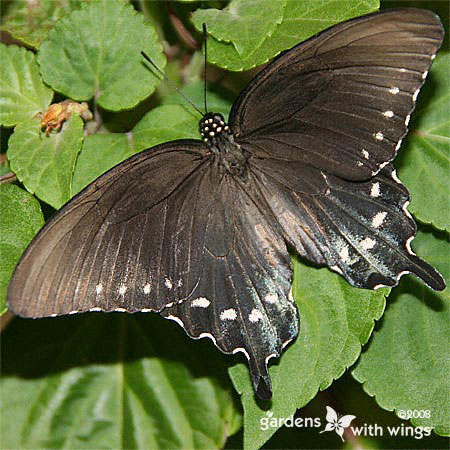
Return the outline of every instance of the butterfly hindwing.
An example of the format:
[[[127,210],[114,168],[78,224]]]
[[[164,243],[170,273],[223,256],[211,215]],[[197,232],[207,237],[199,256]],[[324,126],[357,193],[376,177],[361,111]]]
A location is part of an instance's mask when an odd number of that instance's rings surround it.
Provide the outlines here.
[[[282,237],[273,221],[258,208],[252,190],[252,183],[247,184],[246,189],[227,175],[222,178],[218,172],[215,177],[221,180],[207,226],[205,251],[199,265],[203,268],[198,283],[187,299],[164,309],[162,315],[180,323],[192,338],[209,336],[221,350],[227,353],[243,352],[247,357],[255,390],[260,397],[268,398],[271,394],[271,384],[267,369],[268,360],[281,354],[282,348],[298,334],[298,314],[292,299],[289,295],[292,275],[290,258]]]
[[[284,236],[297,250],[300,255],[315,263],[327,265],[344,276],[351,285],[364,288],[372,288],[382,285],[392,286],[396,284],[401,275],[406,272],[414,273],[434,289],[442,290],[446,285],[438,272],[412,252],[410,244],[416,233],[416,226],[406,208],[409,202],[409,193],[398,179],[392,166],[388,165],[369,181],[355,182],[341,179],[333,175],[323,173],[327,188],[325,194],[313,195],[287,188],[273,178],[254,169],[262,191],[284,230]]]
[[[443,29],[438,17],[430,11],[411,8],[384,11],[343,22],[292,48],[274,60],[249,83],[233,106],[230,116],[230,125],[236,133],[236,141],[255,157],[272,158],[298,162],[350,180],[364,180],[378,172],[385,164],[393,159],[406,132],[410,114],[414,108],[416,98],[443,38]]]

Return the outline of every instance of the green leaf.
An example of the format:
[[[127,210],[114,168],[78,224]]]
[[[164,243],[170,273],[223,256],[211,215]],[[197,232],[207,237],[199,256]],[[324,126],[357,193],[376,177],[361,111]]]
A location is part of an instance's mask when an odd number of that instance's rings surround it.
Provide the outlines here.
[[[132,129],[133,140],[136,152],[169,141],[179,139],[200,139],[198,128],[198,117],[191,111],[189,107],[178,105],[164,105],[153,109],[143,117],[143,119]]]
[[[365,391],[376,398],[377,403],[384,409],[394,410],[400,418],[403,411],[409,412],[429,411],[430,418],[412,418],[413,425],[433,427],[437,434],[450,435],[450,404],[448,400],[450,393],[450,364],[448,356],[448,344],[450,340],[449,323],[449,288],[441,293],[433,291],[411,276],[404,278],[389,298],[388,306],[380,327],[375,333],[368,349],[362,356],[353,374],[356,379],[362,383]],[[448,286],[450,276],[448,261],[449,248],[447,236],[436,237],[430,232],[420,232],[413,242],[413,248],[444,275]]]
[[[31,321],[16,319],[2,336],[2,352],[4,359],[0,384],[2,448],[30,449],[41,448],[131,448],[154,449],[181,448],[198,449],[222,448],[228,436],[239,428],[239,414],[232,397],[232,389],[224,369],[224,356],[215,351],[210,341],[191,341],[177,325],[152,314],[121,315],[117,314],[87,314],[80,316]]]
[[[235,96],[224,89],[213,85],[208,86],[206,95],[208,110],[214,112],[221,113],[228,121],[228,116]],[[204,110],[204,85],[202,80],[186,85],[181,90],[194,105],[200,110]],[[180,105],[184,107],[186,111],[194,115],[196,121],[195,128],[197,132],[196,138],[200,138],[200,134],[198,132],[198,126],[199,116],[179,93],[175,92],[164,99],[163,104],[166,105]]]
[[[48,36],[48,40],[42,43],[38,59],[44,81],[54,89],[75,100],[88,100],[94,96],[99,106],[106,109],[116,111],[133,107],[152,93],[159,80],[144,63],[140,52],[145,51],[160,69],[164,69],[165,59],[154,28],[149,24],[144,22],[143,16],[135,11],[131,5],[119,1],[99,0],[82,6],[81,10],[75,11],[69,16],[60,20]]]
[[[0,203],[1,207],[0,222],[0,254],[2,255],[0,261],[0,314],[6,310],[5,303],[8,283],[14,269],[22,253],[31,240],[44,223],[42,212],[39,203],[33,196],[14,185],[0,185]]]
[[[24,185],[29,192],[34,193],[41,199],[55,208],[59,208],[70,199],[70,186],[76,159],[81,147],[83,136],[83,122],[80,117],[75,115],[64,124],[61,131],[47,136],[39,132],[40,120],[35,118],[19,124],[9,139],[9,148],[7,154],[12,171],[16,173],[17,177]]]
[[[367,0],[363,2],[359,0],[348,0],[344,2],[340,0],[287,0],[282,22],[277,27],[270,37],[265,39],[260,46],[249,54],[241,56],[232,44],[219,41],[212,36],[208,41],[208,60],[213,63],[228,70],[239,71],[248,69],[265,63],[283,50],[290,48],[322,30],[344,20],[377,10],[379,6],[379,0]],[[201,24],[195,22],[197,29],[201,30]],[[210,23],[206,21],[207,29],[210,30]]]
[[[2,21],[1,30],[10,33],[15,39],[19,40],[32,47],[37,48],[46,37],[49,31],[58,19],[75,9],[84,1],[90,0],[41,0],[32,2],[25,0],[15,0],[1,5],[6,9]]]
[[[111,134],[99,134],[87,136],[83,141],[83,145],[76,162],[71,188],[71,197],[76,194],[102,174],[129,157],[133,154],[131,143],[126,134],[117,133]]]
[[[297,339],[287,347],[278,363],[269,369],[273,385],[273,396],[270,405],[263,405],[256,402],[247,367],[242,364],[230,368],[230,374],[237,391],[241,393],[244,410],[244,440],[245,448],[258,448],[264,444],[277,429],[271,427],[267,430],[261,430],[260,420],[271,412],[274,417],[287,418],[315,397],[319,389],[325,389],[356,361],[361,351],[361,346],[368,341],[374,326],[374,320],[378,319],[383,312],[387,289],[382,289],[375,292],[353,288],[341,277],[327,269],[316,269],[305,265],[294,259],[294,270],[293,293],[299,310],[300,322],[300,332]]]
[[[207,31],[218,41],[232,44],[240,57],[248,57],[260,47],[266,38],[270,37],[282,21],[283,17],[283,12],[286,5],[286,0],[259,0],[255,1],[241,0],[232,0],[223,10],[211,9],[199,9],[193,15],[192,21],[196,25],[197,29],[202,29],[202,24],[207,22]]]
[[[41,79],[34,54],[30,51],[13,45],[9,46],[0,43],[0,59],[1,63],[0,68],[0,124],[7,126],[13,126],[20,122],[27,120],[46,110],[52,100],[53,92],[45,85]]]
[[[450,209],[442,205],[448,205],[448,196],[449,192],[448,175],[450,171],[450,117],[449,113],[450,89],[449,69],[450,65],[450,54],[441,52],[434,62],[419,100],[416,112],[412,116],[411,130],[405,145],[401,150],[397,163],[400,179],[406,184],[412,195],[411,203],[408,208],[421,222],[430,223],[440,229],[450,230]]]

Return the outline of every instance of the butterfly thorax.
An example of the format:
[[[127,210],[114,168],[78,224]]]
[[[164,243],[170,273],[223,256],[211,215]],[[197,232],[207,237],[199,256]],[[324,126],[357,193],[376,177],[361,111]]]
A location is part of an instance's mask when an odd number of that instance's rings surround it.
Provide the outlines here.
[[[208,113],[204,115],[199,124],[200,132],[204,141],[212,151],[216,157],[216,161],[230,174],[246,179],[247,173],[247,158],[242,149],[235,141],[233,134],[230,128],[226,123],[223,116],[218,113]]]

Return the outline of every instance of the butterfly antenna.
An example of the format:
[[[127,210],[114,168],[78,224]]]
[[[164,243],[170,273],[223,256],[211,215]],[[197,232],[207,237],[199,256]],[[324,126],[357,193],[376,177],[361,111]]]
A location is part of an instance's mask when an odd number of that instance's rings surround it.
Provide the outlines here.
[[[175,84],[151,59],[144,51],[141,51],[141,54],[153,67],[171,86],[171,87],[179,93],[197,112],[203,117],[204,114]]]
[[[204,51],[205,56],[204,65],[204,104],[205,113],[206,115],[208,111],[207,108],[206,94],[207,88],[206,84],[207,76],[207,35],[206,24],[204,23],[202,24],[203,30]]]

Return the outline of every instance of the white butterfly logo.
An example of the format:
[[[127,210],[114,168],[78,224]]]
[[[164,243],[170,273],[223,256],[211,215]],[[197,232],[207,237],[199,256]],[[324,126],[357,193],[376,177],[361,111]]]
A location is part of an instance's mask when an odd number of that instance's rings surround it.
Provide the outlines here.
[[[330,407],[326,405],[327,412],[326,416],[327,424],[324,430],[319,433],[322,433],[328,431],[335,431],[341,438],[344,443],[343,433],[345,428],[349,427],[352,421],[357,416],[351,415],[347,415],[339,417],[337,413]]]

